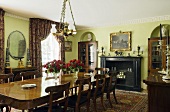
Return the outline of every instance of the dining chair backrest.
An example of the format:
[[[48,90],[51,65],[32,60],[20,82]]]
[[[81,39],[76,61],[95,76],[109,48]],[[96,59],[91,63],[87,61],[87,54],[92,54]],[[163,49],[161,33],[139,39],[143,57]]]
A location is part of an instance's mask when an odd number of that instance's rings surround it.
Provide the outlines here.
[[[53,105],[55,104],[55,105],[60,103],[64,103],[64,112],[66,112],[68,104],[68,98],[69,92],[70,82],[68,82],[66,83],[61,85],[51,86],[50,86],[45,89],[45,93],[46,92],[50,94],[49,100],[49,103],[48,112],[52,112]]]
[[[104,92],[105,84],[105,75],[97,74],[93,77],[96,79],[95,84],[95,91],[94,95],[96,95],[99,89],[102,93]]]
[[[116,71],[109,71],[109,76],[112,76],[112,85],[113,83],[116,87],[117,81],[117,76],[118,72]]]
[[[88,78],[83,78],[77,79],[76,84],[78,84],[78,89],[79,87],[78,92],[77,104],[80,104],[81,97],[87,95],[86,99],[87,97],[87,101],[90,100],[91,90],[91,77],[86,77]],[[86,101],[85,103],[87,103]]]
[[[89,112],[90,103],[91,87],[91,77],[78,77],[77,81],[76,79],[76,84],[78,88],[78,92],[76,92],[76,94],[69,96],[68,105],[69,107],[74,108],[74,112],[80,112],[80,107],[86,104],[86,106],[87,112]]]
[[[113,79],[112,81],[112,76],[107,76],[105,80],[105,87],[106,91],[110,92],[111,90],[112,92],[112,88],[113,84],[112,86]]]
[[[109,72],[109,68],[95,68],[96,75],[97,74],[107,74]]]
[[[94,107],[94,111],[97,112],[97,106],[96,102],[97,98],[101,98],[101,104],[104,110],[105,110],[105,107],[103,102],[103,98],[105,85],[105,75],[99,74],[95,74],[94,78],[97,80],[94,82],[93,81],[93,86],[91,91],[92,91],[91,99],[93,100]]]
[[[112,108],[111,98],[110,97],[110,93],[113,92],[113,94],[116,104],[118,104],[115,91],[117,83],[117,76],[118,72],[116,71],[109,71],[109,77],[106,77],[106,86],[104,92],[105,93],[107,94],[107,99],[108,97],[111,106]]]
[[[38,71],[36,70],[34,71],[30,71],[22,72],[20,73],[20,77],[22,77],[22,80],[29,79],[35,79],[38,74]]]
[[[3,83],[8,83],[12,81],[13,81],[14,75],[13,73],[9,73],[7,74],[0,74],[0,84]]]

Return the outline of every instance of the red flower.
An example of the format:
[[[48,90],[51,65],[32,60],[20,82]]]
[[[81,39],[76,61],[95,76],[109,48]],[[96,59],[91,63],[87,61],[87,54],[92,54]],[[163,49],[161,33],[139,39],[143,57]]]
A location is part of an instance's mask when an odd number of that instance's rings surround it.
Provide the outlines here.
[[[61,68],[63,71],[65,68],[65,63],[60,60],[55,60],[48,62],[44,65],[42,66],[47,69],[46,72],[51,72],[49,73],[53,72],[57,73],[60,72]]]
[[[79,60],[73,59],[74,60],[70,60],[69,63],[66,64],[68,69],[72,70],[73,71],[78,71],[78,70],[83,68],[84,64]]]

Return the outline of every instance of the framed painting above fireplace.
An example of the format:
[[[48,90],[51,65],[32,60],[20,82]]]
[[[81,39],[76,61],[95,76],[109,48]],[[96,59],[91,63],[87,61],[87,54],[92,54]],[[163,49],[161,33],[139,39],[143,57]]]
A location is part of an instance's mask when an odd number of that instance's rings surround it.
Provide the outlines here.
[[[119,31],[121,32],[111,33],[110,34],[110,51],[130,51],[131,49],[131,32],[129,32],[131,31],[123,32]]]

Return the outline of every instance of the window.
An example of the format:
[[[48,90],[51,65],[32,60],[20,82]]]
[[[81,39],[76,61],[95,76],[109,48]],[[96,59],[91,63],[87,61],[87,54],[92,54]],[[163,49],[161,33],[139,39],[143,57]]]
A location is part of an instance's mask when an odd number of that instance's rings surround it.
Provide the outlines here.
[[[60,45],[53,35],[52,34],[51,32],[49,35],[45,40],[41,41],[41,45],[42,59],[42,65],[44,65],[46,63],[55,59],[57,60],[61,59],[60,54]]]

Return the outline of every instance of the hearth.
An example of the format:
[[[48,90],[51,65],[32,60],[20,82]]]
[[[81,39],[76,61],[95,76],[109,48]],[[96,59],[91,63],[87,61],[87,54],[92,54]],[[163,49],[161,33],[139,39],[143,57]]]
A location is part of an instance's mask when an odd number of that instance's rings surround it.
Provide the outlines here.
[[[120,89],[136,91],[141,91],[141,61],[142,57],[127,57],[121,56],[123,57],[116,57],[118,56],[112,57],[102,56],[101,59],[101,67],[104,67],[109,68],[109,69],[114,71],[117,72],[117,88]]]

